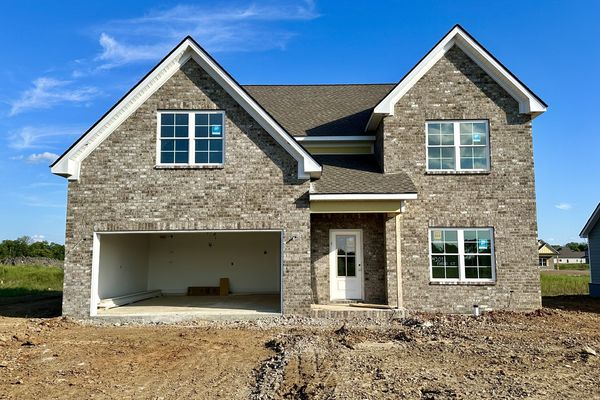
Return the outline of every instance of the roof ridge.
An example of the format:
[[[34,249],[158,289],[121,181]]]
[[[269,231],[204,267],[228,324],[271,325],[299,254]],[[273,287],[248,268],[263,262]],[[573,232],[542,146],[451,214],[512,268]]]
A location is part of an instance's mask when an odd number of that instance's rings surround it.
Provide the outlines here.
[[[247,87],[254,86],[379,86],[392,85],[396,85],[396,82],[392,82],[390,83],[334,83],[312,84],[242,84],[241,86]]]

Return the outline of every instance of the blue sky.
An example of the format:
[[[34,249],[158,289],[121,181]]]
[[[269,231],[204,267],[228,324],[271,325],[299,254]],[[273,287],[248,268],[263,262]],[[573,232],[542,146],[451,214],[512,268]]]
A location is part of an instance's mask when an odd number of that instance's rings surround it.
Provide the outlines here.
[[[50,2],[14,2],[3,5],[0,27],[0,49],[0,184],[4,192],[0,199],[0,240],[25,235],[63,243],[64,237],[67,180],[51,175],[47,166],[131,87],[185,35],[192,34],[241,84],[272,83],[366,83],[397,82],[455,23],[460,23],[548,104],[549,110],[534,121],[534,144],[539,233],[542,238],[555,244],[578,240],[578,233],[600,199],[600,129],[595,118],[600,84],[600,47],[596,44],[600,34],[600,2],[564,1],[359,1],[183,2],[165,1],[120,1],[92,2],[72,1]]]

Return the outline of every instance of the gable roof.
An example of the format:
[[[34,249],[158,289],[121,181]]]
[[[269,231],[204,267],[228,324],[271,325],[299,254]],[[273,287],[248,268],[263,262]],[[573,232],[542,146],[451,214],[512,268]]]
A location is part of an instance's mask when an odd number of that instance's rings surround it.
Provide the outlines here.
[[[375,107],[365,130],[373,130],[384,115],[394,115],[394,106],[444,55],[452,46],[457,46],[475,62],[519,103],[519,113],[531,114],[533,118],[547,110],[547,104],[533,92],[477,41],[461,26],[457,24],[402,78],[399,82]]]
[[[538,241],[538,252],[543,248],[545,247],[548,250],[553,254],[558,254],[559,252],[552,246],[546,242],[540,239]]]
[[[322,169],[312,156],[247,92],[191,37],[187,36],[145,76],[67,150],[51,165],[51,170],[54,174],[66,177],[70,180],[77,180],[79,176],[80,165],[83,160],[125,120],[177,71],[189,60],[193,59],[271,135],[298,163],[298,178],[307,179],[311,177],[319,177]]]
[[[580,234],[580,237],[585,238],[587,238],[590,232],[596,225],[600,220],[600,202],[588,220],[586,224],[582,230]]]
[[[357,136],[364,135],[364,129],[375,105],[392,90],[396,84],[325,84],[323,85],[247,85],[241,86],[268,111],[292,136]]]

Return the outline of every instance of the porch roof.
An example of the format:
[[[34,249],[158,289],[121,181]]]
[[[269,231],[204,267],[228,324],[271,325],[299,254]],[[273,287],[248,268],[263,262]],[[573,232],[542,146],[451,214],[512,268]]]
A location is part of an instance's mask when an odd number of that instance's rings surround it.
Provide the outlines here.
[[[311,194],[347,194],[408,195],[417,194],[415,185],[406,173],[383,174],[376,160],[374,155],[329,155],[314,157],[323,166],[322,176],[312,184]]]

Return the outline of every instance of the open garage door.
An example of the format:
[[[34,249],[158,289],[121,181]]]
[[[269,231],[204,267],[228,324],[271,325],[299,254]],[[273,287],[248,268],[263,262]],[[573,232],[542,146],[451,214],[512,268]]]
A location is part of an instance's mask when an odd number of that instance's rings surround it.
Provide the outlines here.
[[[94,246],[91,315],[157,317],[170,314],[188,314],[193,317],[261,315],[281,312],[281,284],[282,236],[280,231],[203,231],[199,232],[160,232],[96,233]]]

